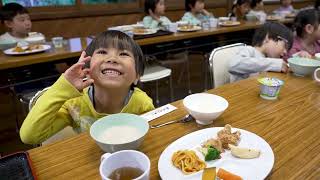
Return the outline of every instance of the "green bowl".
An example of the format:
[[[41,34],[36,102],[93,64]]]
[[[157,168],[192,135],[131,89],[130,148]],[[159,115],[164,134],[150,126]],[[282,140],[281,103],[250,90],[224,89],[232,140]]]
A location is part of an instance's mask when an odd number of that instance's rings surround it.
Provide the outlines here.
[[[90,129],[90,133],[91,137],[95,140],[97,144],[103,151],[111,153],[121,150],[134,149],[138,149],[142,142],[149,129],[149,125],[147,121],[143,118],[137,115],[125,113],[115,114],[109,115],[98,120],[92,125]]]
[[[7,41],[0,41],[0,50],[5,50],[15,47],[17,45],[17,41],[9,40],[5,40]]]
[[[292,57],[294,58],[289,58],[288,61],[290,68],[294,73],[295,75],[300,76],[307,76],[313,74],[313,73],[317,67],[320,67],[320,62],[319,60],[315,60],[306,58],[296,57]]]

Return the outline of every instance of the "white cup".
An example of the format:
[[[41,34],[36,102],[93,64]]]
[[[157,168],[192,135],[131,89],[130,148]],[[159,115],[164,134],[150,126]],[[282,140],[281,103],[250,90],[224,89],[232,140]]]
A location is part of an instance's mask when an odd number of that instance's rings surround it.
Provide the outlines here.
[[[202,21],[201,24],[203,30],[209,30],[210,28],[210,22],[208,21]]]
[[[52,42],[55,48],[62,48],[63,46],[63,37],[53,37],[52,40]]]
[[[209,20],[210,28],[217,28],[218,24],[218,19],[214,18],[210,18]]]
[[[171,32],[175,32],[173,33],[177,32],[178,27],[178,23],[168,23],[170,24],[166,24],[165,27],[166,30]]]
[[[103,180],[111,180],[108,178],[112,173],[113,171],[120,168],[127,167],[137,168],[143,171],[143,174],[133,180],[149,180],[150,168],[150,161],[148,157],[143,153],[138,151],[132,150],[123,150],[110,154],[112,153],[106,153],[101,156],[101,160],[100,169],[99,167],[100,174]]]
[[[320,82],[320,76],[317,75],[320,74],[320,68],[317,68],[314,72],[314,79],[318,82]]]

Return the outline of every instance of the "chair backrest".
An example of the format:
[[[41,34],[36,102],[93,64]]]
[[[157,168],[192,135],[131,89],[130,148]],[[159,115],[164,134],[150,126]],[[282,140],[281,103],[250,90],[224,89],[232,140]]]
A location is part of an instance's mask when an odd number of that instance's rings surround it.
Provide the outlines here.
[[[57,133],[49,138],[40,145],[45,145],[50,144],[57,141],[71,137],[76,135],[78,134],[73,131],[72,127],[68,126],[61,130]],[[47,87],[42,90],[37,92],[31,99],[29,103],[29,112],[35,104],[39,97],[43,95],[50,87]]]
[[[211,54],[209,58],[210,69],[210,73],[213,87],[214,88],[218,87],[227,83],[230,83],[230,75],[228,71],[228,64],[230,59],[238,52],[240,47],[247,46],[243,43],[235,43],[237,44],[233,44],[220,47],[214,49]]]

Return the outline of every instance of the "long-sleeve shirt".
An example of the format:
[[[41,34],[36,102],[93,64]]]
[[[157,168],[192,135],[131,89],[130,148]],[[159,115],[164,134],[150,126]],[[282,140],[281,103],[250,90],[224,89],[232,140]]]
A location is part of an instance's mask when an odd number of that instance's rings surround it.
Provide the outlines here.
[[[25,143],[30,144],[37,144],[41,143],[67,126],[72,126],[73,130],[78,133],[88,131],[93,123],[98,119],[108,115],[104,113],[100,113],[96,111],[91,100],[89,91],[90,87],[84,89],[83,92],[79,92],[63,75],[41,96],[40,96],[36,103],[24,121],[20,131],[21,140]],[[152,101],[145,92],[135,87],[127,102],[121,111],[124,113],[141,114],[154,109]]]
[[[196,13],[198,14],[194,15],[190,12],[186,12],[182,18],[182,19],[180,20],[185,21],[192,25],[201,25],[201,22],[204,21],[209,20],[210,17],[214,17],[211,15],[212,16],[207,16],[201,13]]]
[[[143,19],[143,23],[145,27],[153,29],[162,27],[166,25],[171,23],[171,22],[168,18],[164,16],[160,16],[160,22],[156,20],[150,16],[145,16]]]
[[[309,53],[310,55],[314,56],[315,54],[320,52],[320,42],[318,41],[317,40],[314,44],[314,51],[312,51],[309,49],[307,49],[303,47],[301,38],[300,38],[296,36],[294,39],[292,47],[289,51],[288,53],[288,57],[292,57],[292,56],[301,51],[305,51]]]
[[[281,71],[282,65],[283,60],[278,58],[269,58],[267,57],[255,48],[251,46],[247,46],[239,49],[239,50],[234,57],[230,59],[229,64],[230,81],[232,82],[247,78],[251,75],[259,72],[270,71],[280,72]]]

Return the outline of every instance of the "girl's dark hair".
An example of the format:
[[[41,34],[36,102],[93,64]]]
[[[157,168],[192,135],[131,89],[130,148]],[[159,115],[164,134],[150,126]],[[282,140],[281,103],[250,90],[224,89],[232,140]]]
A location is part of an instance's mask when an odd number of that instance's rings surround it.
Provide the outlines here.
[[[236,14],[234,14],[234,10],[237,6],[241,6],[241,5],[246,3],[250,4],[251,2],[251,0],[238,0],[234,1],[234,2],[231,9],[231,13],[229,13],[229,16],[232,17],[236,16]]]
[[[194,7],[197,1],[204,2],[204,0],[185,0],[185,11],[187,11],[187,12],[191,11],[191,7]]]
[[[264,0],[251,0],[250,6],[252,9],[256,7],[257,5],[258,4],[262,2]]]
[[[262,46],[267,35],[269,37],[267,38],[274,40],[274,41],[283,40],[283,39],[287,40],[287,48],[290,49],[291,49],[293,41],[293,34],[291,30],[284,25],[280,23],[276,22],[266,22],[263,26],[256,30],[254,36],[253,35],[252,45],[254,46],[258,46],[258,47]]]
[[[304,33],[304,29],[307,24],[310,24],[316,27],[316,28],[318,27],[320,22],[320,18],[319,11],[314,9],[307,9],[299,12],[295,18],[294,22],[294,26],[296,33],[298,37],[302,37]]]
[[[144,10],[146,14],[149,14],[149,10],[150,8],[152,12],[154,12],[156,8],[157,3],[161,0],[145,0],[144,5]]]
[[[9,20],[7,21],[12,21],[15,16],[19,14],[27,14],[29,13],[28,10],[21,5],[17,3],[6,3],[1,9],[1,22],[4,23],[4,21]]]
[[[95,50],[99,49],[100,48],[114,48],[122,50],[127,50],[131,52],[133,54],[135,62],[135,69],[137,73],[140,77],[143,75],[144,69],[145,58],[141,49],[139,45],[130,37],[126,34],[120,31],[113,30],[109,30],[101,33],[98,35],[96,37],[87,47],[85,51],[87,56],[92,56]]]
[[[316,0],[314,5],[314,9],[319,10],[320,2],[320,0]]]

